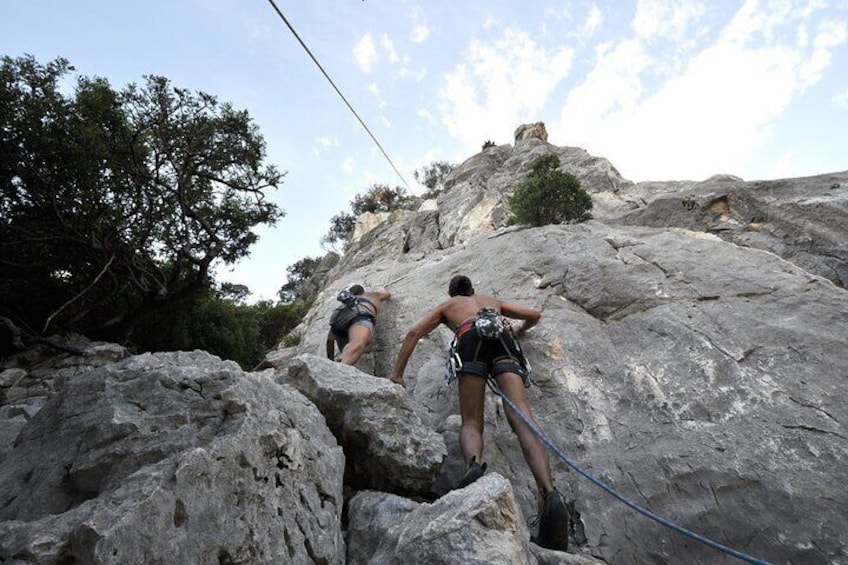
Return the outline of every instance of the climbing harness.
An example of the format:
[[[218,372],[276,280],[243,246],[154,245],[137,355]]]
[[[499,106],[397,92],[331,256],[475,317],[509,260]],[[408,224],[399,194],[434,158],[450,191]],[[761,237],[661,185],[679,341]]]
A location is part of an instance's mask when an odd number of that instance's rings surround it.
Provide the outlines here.
[[[531,375],[532,368],[525,356],[517,338],[513,335],[511,325],[494,309],[489,307],[480,309],[474,319],[468,320],[458,326],[449,345],[448,354],[445,365],[445,379],[448,387],[454,382],[462,370],[462,361],[457,351],[457,346],[460,338],[467,332],[473,329],[481,339],[477,346],[474,356],[475,362],[479,356],[483,341],[498,340],[503,348],[521,367],[524,373],[523,378],[525,387],[529,387],[532,382]],[[514,346],[515,355],[513,355],[504,338],[505,333],[511,339]]]
[[[487,382],[491,390],[503,400],[541,441],[557,455],[561,460],[578,473],[625,505],[645,516],[669,528],[698,542],[723,552],[743,561],[759,565],[769,565],[768,562],[721,544],[676,524],[625,498],[615,490],[581,468],[569,458],[510,400],[493,379],[489,378]]]
[[[446,383],[449,387],[457,378],[462,369],[462,361],[456,349],[458,339],[455,334],[450,343],[448,351],[448,356],[445,363],[445,377]]]
[[[332,332],[338,335],[346,335],[349,325],[358,317],[363,316],[367,316],[373,319],[374,317],[373,313],[363,305],[363,302],[371,303],[368,299],[354,295],[348,290],[343,290],[338,293],[337,300],[343,303],[332,312],[330,319],[330,324]]]

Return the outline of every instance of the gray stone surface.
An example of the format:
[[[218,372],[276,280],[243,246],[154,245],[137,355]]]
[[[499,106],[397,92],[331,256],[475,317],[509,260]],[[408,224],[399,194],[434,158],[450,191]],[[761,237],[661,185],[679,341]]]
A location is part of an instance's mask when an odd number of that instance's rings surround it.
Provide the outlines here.
[[[376,378],[351,367],[312,355],[302,355],[290,364],[288,370],[276,373],[278,382],[291,384],[316,404],[347,455],[347,466],[345,484],[358,490],[371,489],[408,495],[428,495],[447,452],[442,437],[427,426],[421,416],[422,410],[410,400],[403,388],[385,379]]]
[[[419,504],[387,494],[367,491],[358,494],[350,503],[348,565],[377,563],[396,564],[493,563],[530,564],[529,537],[520,512],[512,496],[512,489],[508,481],[499,475],[491,474],[464,489],[450,493],[432,504]]]
[[[746,182],[734,177],[714,177],[700,183],[677,183],[678,189],[656,197],[643,207],[623,215],[620,219],[621,223],[662,227],[678,227],[711,233],[739,245],[770,251],[815,274],[822,276],[844,288],[848,287],[848,239],[845,232],[848,219],[848,171],[810,177],[769,181]]]
[[[0,561],[8,563],[343,563],[345,550],[341,529],[343,454],[317,410],[297,390],[274,383],[269,373],[244,374],[235,363],[222,361],[203,352],[142,355],[90,371],[69,381],[25,424],[0,469]]]
[[[422,564],[467,563],[517,563],[547,565],[596,565],[604,563],[587,555],[546,550],[532,543],[523,517],[518,508],[509,482],[499,474],[491,473],[464,489],[447,494],[432,504],[422,503],[382,492],[362,491],[350,501],[348,536],[350,540],[347,557],[349,565],[380,563],[418,563]]]
[[[498,397],[487,392],[484,459],[490,464],[488,476],[463,491],[447,492],[463,468],[458,443],[458,394],[443,381],[444,352],[452,333],[441,327],[420,342],[406,369],[407,392],[386,381],[404,334],[443,299],[450,276],[465,272],[480,291],[543,310],[543,319],[521,342],[533,365],[535,383],[527,392],[537,420],[558,448],[584,469],[635,502],[682,526],[756,557],[777,563],[848,563],[848,465],[848,330],[846,173],[756,183],[721,174],[702,181],[630,183],[607,161],[578,148],[548,145],[541,125],[528,123],[513,146],[490,146],[455,169],[433,207],[396,212],[371,225],[340,259],[328,256],[311,287],[317,299],[299,328],[301,344],[268,353],[262,373],[246,373],[200,352],[138,356],[122,361],[123,348],[101,343],[104,355],[78,359],[31,351],[0,373],[0,560],[10,563],[179,563],[504,562],[529,563],[736,563],[735,559],[692,541],[628,509],[554,457],[555,482],[573,504],[577,520],[569,553],[549,552],[529,543],[524,520],[537,512],[535,486]],[[555,153],[593,196],[595,220],[577,225],[507,227],[509,198],[537,155]],[[389,287],[393,294],[380,314],[374,341],[355,369],[324,359],[327,322],[338,290],[354,283]],[[421,495],[434,475],[438,501],[427,504],[372,489]],[[341,506],[351,499],[347,549],[342,539]]]
[[[579,225],[514,228],[477,236],[465,243],[421,257],[401,254],[394,271],[404,274],[391,288],[394,296],[378,321],[378,342],[368,362],[379,376],[387,375],[405,331],[446,296],[446,283],[454,273],[468,273],[479,290],[544,310],[542,322],[523,340],[533,365],[535,382],[529,393],[537,418],[565,452],[628,497],[675,522],[725,544],[770,560],[789,558],[799,562],[837,562],[845,556],[846,496],[840,485],[848,481],[848,440],[845,380],[848,375],[848,292],[770,253],[738,246],[705,232],[614,225],[593,221]],[[654,560],[720,563],[722,556],[630,511],[559,462],[554,463],[556,482],[576,503],[591,552],[611,563],[638,563]],[[442,423],[458,409],[455,392],[442,384],[443,355],[451,333],[442,327],[420,342],[405,373],[411,395],[429,411],[433,429],[451,429]],[[489,397],[485,459],[513,482],[516,498],[525,516],[535,512],[532,480],[496,397]],[[306,330],[302,350],[319,351],[326,331],[320,311],[330,311],[329,297],[320,296],[314,307],[315,324]],[[363,266],[339,276],[366,279],[384,273]]]

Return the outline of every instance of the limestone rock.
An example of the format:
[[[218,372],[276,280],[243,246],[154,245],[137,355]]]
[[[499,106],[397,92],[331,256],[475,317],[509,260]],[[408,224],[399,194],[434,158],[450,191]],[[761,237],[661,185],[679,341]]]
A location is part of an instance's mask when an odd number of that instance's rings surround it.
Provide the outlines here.
[[[419,504],[387,494],[365,491],[352,499],[349,511],[349,533],[351,541],[348,557],[348,565],[375,563],[395,564],[410,563],[428,564],[451,563],[496,563],[529,564],[529,537],[520,512],[514,500],[509,482],[500,476],[491,473],[468,487],[448,494],[432,504]]]
[[[528,392],[537,420],[563,450],[617,489],[661,515],[720,542],[771,560],[781,560],[789,550],[795,560],[833,560],[847,549],[839,533],[848,529],[844,510],[848,499],[840,485],[848,481],[848,469],[836,462],[848,459],[848,404],[843,382],[848,372],[848,293],[827,281],[767,252],[741,247],[704,232],[610,224],[595,220],[583,224],[510,229],[477,236],[463,244],[430,253],[425,259],[401,255],[396,270],[405,274],[391,288],[393,296],[377,323],[380,346],[371,352],[376,373],[384,376],[392,366],[405,331],[447,296],[447,283],[453,274],[468,273],[478,291],[543,309],[542,322],[522,340],[533,366],[535,384]],[[555,482],[577,506],[591,553],[615,564],[656,560],[712,563],[721,558],[710,548],[682,544],[678,534],[635,514],[555,460]],[[427,409],[432,428],[450,430],[444,423],[457,411],[456,394],[442,380],[445,349],[452,334],[442,326],[419,343],[407,367],[406,382],[412,397]],[[522,513],[533,514],[535,488],[516,439],[505,420],[499,398],[488,395],[484,459],[511,481]],[[320,350],[326,329],[309,327],[301,350]],[[380,274],[363,265],[351,272],[362,279]]]
[[[362,236],[371,231],[375,227],[392,216],[390,212],[382,212],[376,213],[370,212],[366,212],[359,216],[356,220],[351,238],[352,243],[358,242],[362,237]]]
[[[677,227],[711,233],[739,245],[761,249],[777,254],[810,272],[823,277],[844,288],[848,288],[848,239],[845,235],[848,222],[848,178],[848,171],[811,177],[747,183],[735,177],[713,177],[703,182],[688,185],[656,197],[644,206],[621,217],[621,223],[667,227]]]
[[[276,376],[279,382],[292,385],[313,401],[325,417],[328,424],[347,454],[346,484],[356,489],[371,489],[404,494],[427,495],[447,453],[442,437],[427,427],[418,407],[411,402],[403,388],[386,379],[377,378],[345,365],[312,355],[302,355],[291,363],[287,371],[279,371]]]
[[[529,139],[538,139],[546,143],[548,140],[548,135],[544,123],[540,121],[530,124],[522,124],[515,130],[514,137],[516,142],[523,141]]]
[[[143,354],[78,375],[49,398],[43,408],[25,424],[0,470],[0,560],[11,563],[252,563],[307,562],[344,563],[345,548],[340,529],[344,457],[316,408],[294,389],[273,383],[269,374],[244,374],[234,362],[224,362],[203,352]]]

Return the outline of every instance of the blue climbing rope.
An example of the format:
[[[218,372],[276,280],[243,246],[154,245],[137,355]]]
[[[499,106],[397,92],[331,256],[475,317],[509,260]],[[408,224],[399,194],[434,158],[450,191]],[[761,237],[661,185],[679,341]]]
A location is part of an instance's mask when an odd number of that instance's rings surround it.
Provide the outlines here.
[[[539,439],[544,443],[565,463],[581,475],[627,506],[645,516],[694,540],[744,561],[758,565],[769,565],[767,561],[762,560],[721,544],[682,527],[636,504],[625,498],[612,488],[582,469],[559,449],[534,423],[530,421],[495,383],[492,379],[487,379],[493,392],[502,398]]]

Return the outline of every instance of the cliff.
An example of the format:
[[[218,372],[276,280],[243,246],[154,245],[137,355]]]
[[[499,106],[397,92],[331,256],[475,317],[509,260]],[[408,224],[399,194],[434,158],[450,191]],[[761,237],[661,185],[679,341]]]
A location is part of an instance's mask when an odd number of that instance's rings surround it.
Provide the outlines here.
[[[607,161],[578,148],[553,146],[537,126],[510,145],[487,148],[458,167],[435,203],[373,220],[329,273],[301,329],[301,344],[269,352],[262,370],[250,374],[201,352],[134,356],[106,344],[88,344],[84,357],[18,357],[0,375],[0,557],[11,563],[191,562],[196,563],[396,563],[493,562],[528,563],[731,563],[733,559],[631,511],[552,454],[555,482],[573,504],[575,524],[568,555],[530,544],[526,519],[535,514],[535,487],[497,396],[486,398],[486,477],[463,490],[446,492],[463,469],[458,449],[458,394],[442,380],[448,329],[438,329],[419,344],[406,370],[406,391],[386,379],[406,330],[447,296],[447,282],[453,274],[466,273],[480,291],[543,310],[542,322],[521,341],[534,369],[529,395],[536,418],[561,451],[628,499],[692,531],[773,563],[848,563],[846,504],[848,328],[848,172],[798,179],[752,182],[724,175],[697,182],[631,183]],[[578,225],[507,226],[508,198],[536,155],[553,152],[593,196],[595,219]],[[375,342],[355,369],[321,358],[336,291],[354,283],[389,287],[393,295],[379,318]]]

